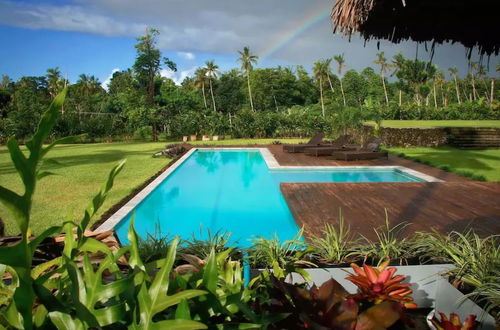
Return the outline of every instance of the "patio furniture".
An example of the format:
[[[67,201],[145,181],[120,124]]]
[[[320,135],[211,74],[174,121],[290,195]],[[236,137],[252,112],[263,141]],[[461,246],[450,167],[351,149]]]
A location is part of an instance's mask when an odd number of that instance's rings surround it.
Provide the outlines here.
[[[318,157],[319,156],[330,155],[334,152],[339,151],[352,151],[358,148],[351,146],[347,146],[350,142],[352,137],[349,135],[343,135],[333,141],[328,145],[323,145],[319,147],[313,147],[304,149],[304,153],[309,155]]]
[[[338,160],[343,160],[347,161],[356,160],[367,160],[371,159],[384,158],[388,159],[388,152],[378,150],[382,140],[381,138],[371,138],[359,148],[353,151],[340,151],[332,153],[332,158]]]
[[[286,152],[293,153],[304,152],[305,149],[312,147],[317,147],[322,145],[322,142],[324,135],[323,133],[318,133],[310,139],[307,143],[297,144],[289,144],[283,145],[283,151]]]

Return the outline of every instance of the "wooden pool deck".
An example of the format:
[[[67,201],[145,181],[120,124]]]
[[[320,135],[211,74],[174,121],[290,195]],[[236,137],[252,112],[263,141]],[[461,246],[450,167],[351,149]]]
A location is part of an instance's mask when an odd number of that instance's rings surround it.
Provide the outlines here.
[[[380,183],[283,183],[280,188],[299,226],[304,227],[306,231],[318,235],[326,223],[338,224],[340,209],[346,222],[352,231],[373,239],[375,234],[373,229],[385,224],[385,210],[387,210],[389,221],[392,226],[402,222],[409,223],[403,234],[408,235],[416,231],[428,231],[434,228],[444,233],[454,230],[461,231],[467,228],[472,228],[482,235],[500,234],[500,183],[488,182],[476,182],[454,174],[394,156],[390,156],[388,160],[376,160],[347,162],[331,160],[326,157],[313,157],[306,155],[284,153],[279,145],[267,146],[281,165],[298,166],[320,166],[379,165],[404,166],[438,178],[446,182]]]

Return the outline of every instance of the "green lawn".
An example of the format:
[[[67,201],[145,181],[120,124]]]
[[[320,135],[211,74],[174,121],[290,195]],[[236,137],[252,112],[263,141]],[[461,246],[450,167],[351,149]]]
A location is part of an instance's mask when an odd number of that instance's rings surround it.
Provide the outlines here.
[[[383,120],[382,123],[382,127],[403,128],[426,127],[491,127],[500,128],[500,120]],[[374,122],[373,121],[369,121],[365,123],[373,126]]]
[[[38,233],[52,225],[57,225],[66,220],[79,220],[90,200],[104,182],[111,168],[122,159],[127,158],[127,164],[116,180],[114,187],[97,218],[105,211],[129,194],[168,163],[170,159],[160,158],[152,158],[152,154],[162,149],[168,143],[164,142],[156,143],[122,143],[66,145],[58,146],[48,154],[48,158],[58,161],[61,165],[49,164],[45,168],[59,175],[46,177],[39,182],[34,202],[31,222],[34,233]],[[22,189],[21,183],[13,167],[6,147],[0,145],[0,181],[1,185],[21,193]],[[270,143],[277,139],[248,140],[230,140],[203,142],[203,144],[261,144]],[[15,224],[10,221],[5,207],[0,205],[0,217],[4,219],[7,234],[17,234],[18,230]],[[281,140],[285,142],[295,143],[302,140]]]
[[[483,176],[488,181],[500,181],[500,149],[474,150],[461,150],[450,147],[428,148],[422,148],[389,148],[388,150],[396,154],[404,153],[407,158],[416,159],[435,167],[440,167],[446,170],[459,174],[469,176]]]

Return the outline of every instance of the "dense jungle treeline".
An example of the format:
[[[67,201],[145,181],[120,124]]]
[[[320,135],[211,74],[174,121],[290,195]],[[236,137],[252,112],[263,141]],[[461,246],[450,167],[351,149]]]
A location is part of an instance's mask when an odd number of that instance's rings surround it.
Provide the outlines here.
[[[208,61],[178,87],[171,79],[160,76],[160,69],[177,70],[176,64],[162,55],[156,44],[157,30],[149,29],[145,35],[138,38],[136,46],[137,54],[133,68],[114,73],[106,91],[96,77],[83,74],[72,84],[65,80],[58,68],[48,69],[45,76],[22,77],[17,82],[4,75],[0,84],[0,142],[13,135],[22,140],[32,135],[44,109],[65,85],[69,85],[68,96],[55,130],[56,137],[86,133],[88,141],[119,139],[154,139],[199,134],[249,137],[302,136],[318,130],[329,131],[359,124],[364,120],[397,119],[500,119],[499,80],[488,76],[484,66],[474,62],[470,63],[469,72],[463,76],[453,67],[443,71],[430,62],[405,58],[401,53],[388,60],[382,51],[373,61],[373,67],[368,67],[359,72],[348,68],[349,59],[341,55],[314,63],[311,75],[303,66],[266,68],[256,68],[259,59],[246,46],[239,54],[239,67],[222,73],[214,61]]]

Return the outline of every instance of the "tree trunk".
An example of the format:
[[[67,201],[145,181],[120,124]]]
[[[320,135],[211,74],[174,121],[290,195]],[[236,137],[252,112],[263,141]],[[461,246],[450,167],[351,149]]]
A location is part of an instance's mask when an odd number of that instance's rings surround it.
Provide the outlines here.
[[[327,76],[331,90],[332,90],[332,94],[334,94],[334,90],[333,85],[330,78],[329,74],[327,74]]]
[[[494,100],[494,95],[495,85],[495,81],[494,77],[491,81],[491,87],[490,100],[490,104],[492,104]]]
[[[388,96],[385,82],[385,78],[381,73],[381,76],[383,84],[384,91],[386,103],[387,106],[389,102],[388,101]]]
[[[215,101],[214,95],[213,92],[212,84],[211,79],[209,79],[210,89],[213,105],[214,112],[217,112]]]
[[[343,79],[339,78],[341,90],[342,95],[343,99],[343,103],[345,107],[346,105],[346,101],[344,92],[343,87],[342,80]]]
[[[279,112],[278,104],[274,93],[273,92],[273,97],[276,109],[276,112]]]
[[[251,109],[254,113],[255,111],[252,98],[250,82],[250,74],[247,70],[247,80],[249,95],[249,96],[250,101]]]
[[[322,114],[324,118],[325,116],[325,109],[323,97],[323,89],[322,82],[322,78],[321,75],[319,80],[320,84],[320,97],[322,109]]]
[[[456,75],[454,75],[455,86],[456,88],[457,100],[460,105],[461,103],[461,101],[460,96],[458,83]]]
[[[400,88],[399,93],[399,105],[401,108],[402,102],[402,91]]]
[[[473,95],[473,99],[476,100],[477,90],[476,92],[475,82],[475,78],[473,74],[472,76],[472,81]]]
[[[202,87],[202,91],[204,102],[205,109],[207,110],[208,108],[206,97],[205,92],[205,86],[203,82]]]
[[[436,86],[434,82],[433,87],[433,95],[435,108],[437,108],[438,107],[437,102]]]

